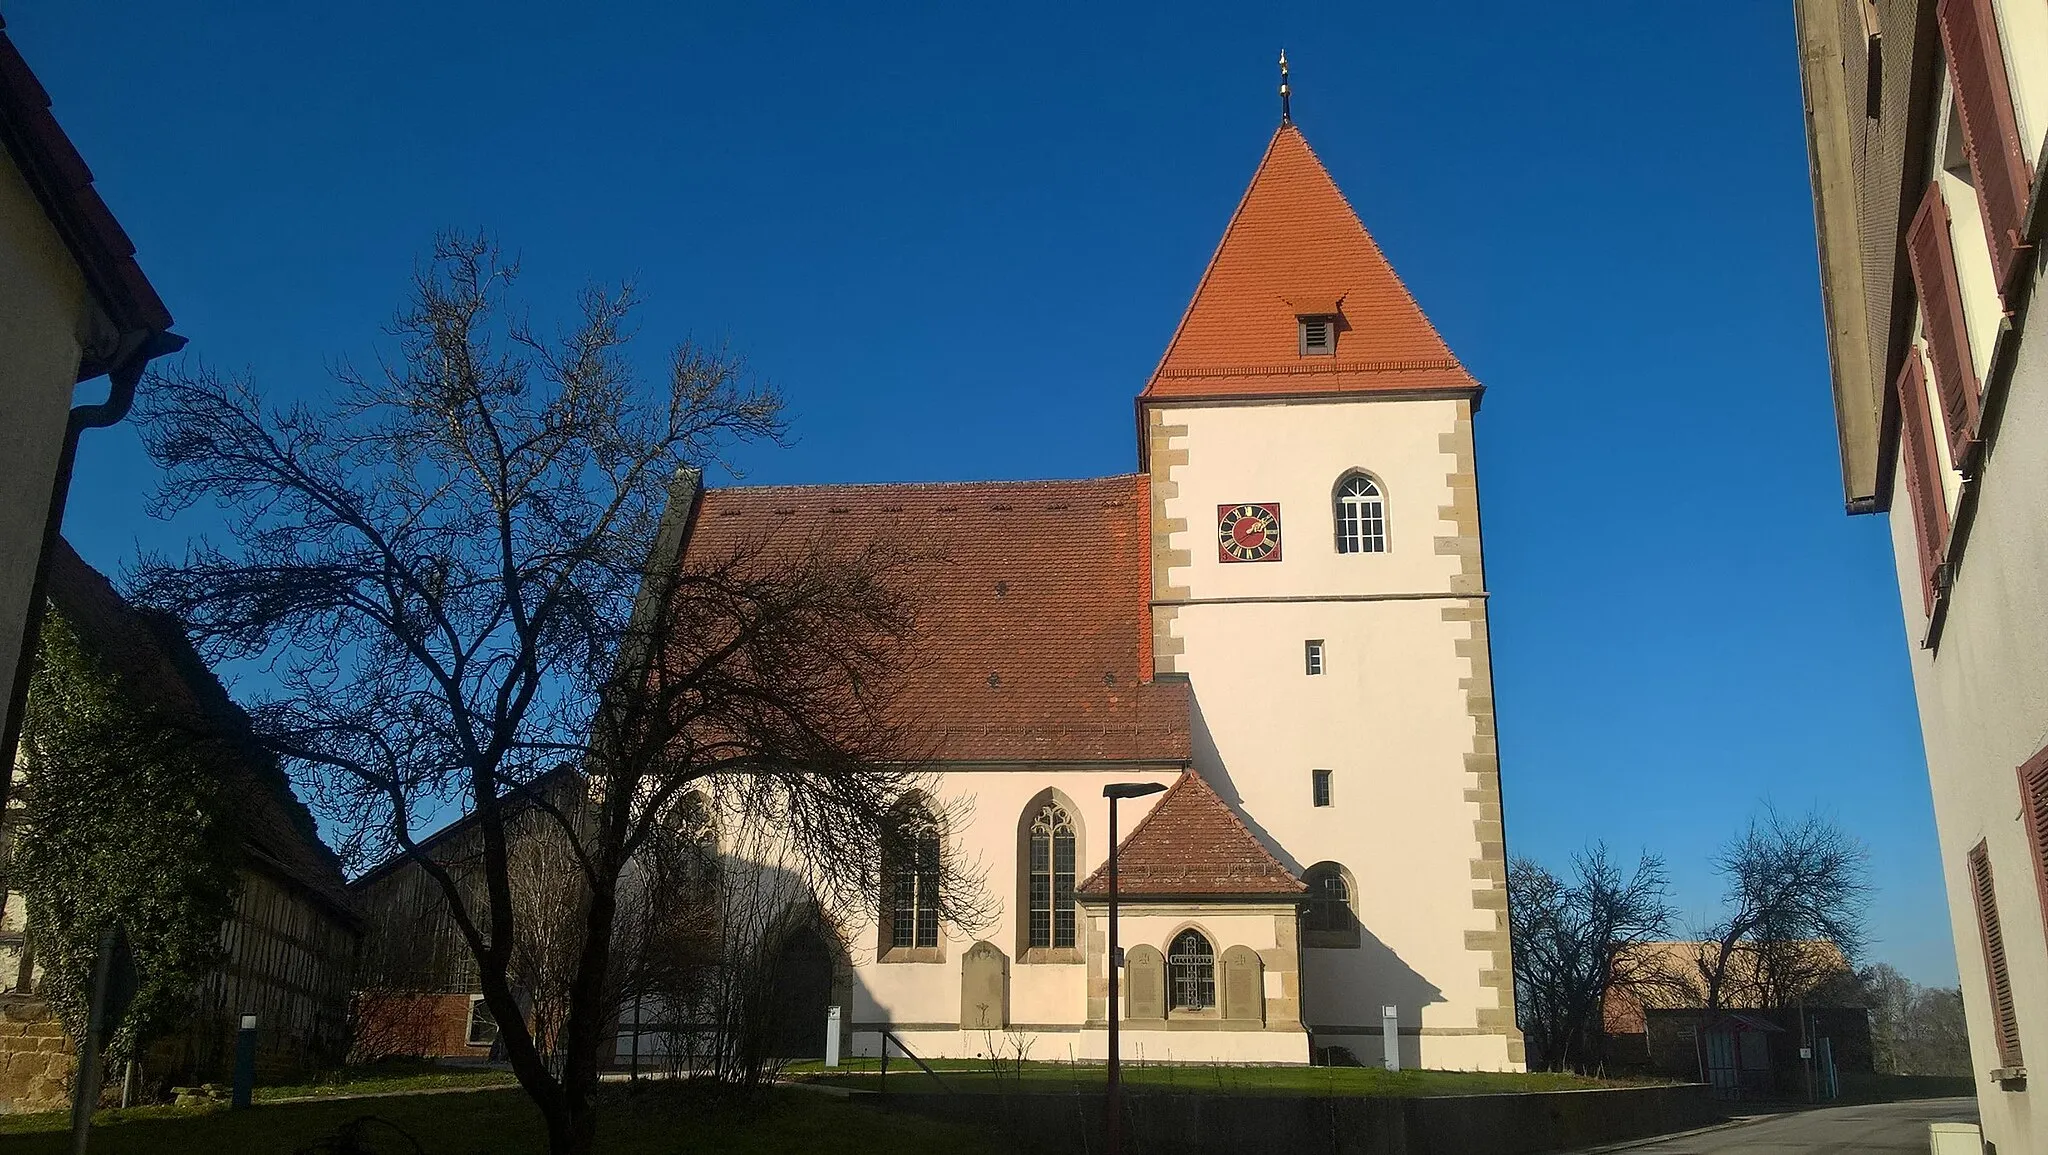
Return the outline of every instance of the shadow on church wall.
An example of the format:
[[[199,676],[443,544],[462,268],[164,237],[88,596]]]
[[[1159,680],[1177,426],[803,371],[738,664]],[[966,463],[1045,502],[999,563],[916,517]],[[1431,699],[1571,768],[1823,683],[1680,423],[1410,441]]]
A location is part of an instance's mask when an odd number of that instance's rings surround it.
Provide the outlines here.
[[[1396,1005],[1402,1028],[1420,1027],[1422,1007],[1448,1001],[1440,988],[1408,964],[1361,920],[1358,947],[1303,949],[1302,1021],[1313,1030],[1339,1028],[1380,1028],[1382,1005]],[[1269,833],[1244,806],[1241,793],[1219,753],[1196,691],[1191,693],[1191,751],[1194,764],[1222,800],[1231,806],[1255,837],[1292,872],[1299,876],[1314,862],[1305,863]],[[1375,877],[1366,862],[1344,862],[1359,887],[1367,891],[1387,880]],[[1403,1039],[1404,1062],[1413,1061],[1407,1052],[1416,1049],[1412,1039]],[[1446,921],[1445,934],[1463,935],[1455,922]],[[1364,1062],[1378,1061],[1376,1056],[1359,1056]]]
[[[1192,765],[1199,772],[1222,801],[1229,805],[1254,836],[1291,872],[1299,876],[1309,864],[1300,862],[1245,809],[1241,794],[1220,756],[1203,711],[1199,692],[1190,688],[1190,734]]]

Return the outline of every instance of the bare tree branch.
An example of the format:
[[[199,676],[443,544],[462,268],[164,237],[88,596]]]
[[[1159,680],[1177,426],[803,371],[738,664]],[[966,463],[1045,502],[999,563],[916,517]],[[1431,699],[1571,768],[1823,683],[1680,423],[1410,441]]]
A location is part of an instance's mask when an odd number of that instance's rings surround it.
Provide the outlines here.
[[[926,785],[894,674],[916,643],[915,608],[901,578],[907,556],[882,547],[836,548],[829,540],[681,562],[680,537],[701,469],[731,466],[734,447],[784,437],[780,399],[726,353],[685,343],[673,351],[659,386],[644,385],[627,355],[633,290],[588,290],[567,333],[546,338],[507,309],[517,270],[484,238],[441,239],[391,329],[398,356],[364,374],[343,363],[330,401],[270,408],[252,382],[195,365],[156,374],[142,396],[142,434],[165,475],[154,505],[164,515],[206,499],[226,513],[228,546],[199,541],[179,560],[147,556],[133,580],[137,598],[188,620],[208,656],[265,662],[276,690],[251,712],[358,864],[393,852],[411,857],[440,893],[448,924],[467,948],[509,1061],[546,1121],[552,1151],[589,1151],[595,1127],[589,1098],[620,988],[614,956],[623,935],[649,939],[628,868],[662,841],[661,821],[688,789],[775,819],[806,871],[807,900],[838,910],[873,907],[884,860],[904,847],[900,808]],[[460,812],[472,819],[475,845],[460,864],[423,851],[422,830]],[[949,917],[970,926],[981,912],[968,865],[949,861]],[[589,793],[571,806],[537,785],[563,765],[580,773]],[[533,874],[558,872],[569,905],[537,909]],[[548,833],[537,850],[515,845],[536,821]],[[556,1010],[533,1013],[542,988]]]

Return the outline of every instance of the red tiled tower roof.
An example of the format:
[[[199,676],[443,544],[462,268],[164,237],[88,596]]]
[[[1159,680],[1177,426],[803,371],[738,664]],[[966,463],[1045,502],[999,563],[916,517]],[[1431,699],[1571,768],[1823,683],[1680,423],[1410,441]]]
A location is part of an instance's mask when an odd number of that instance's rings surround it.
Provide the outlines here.
[[[1198,773],[1188,770],[1182,775],[1119,845],[1119,897],[1222,895],[1253,896],[1294,896],[1306,891],[1304,884],[1272,856]],[[1107,896],[1107,863],[1077,888],[1078,894]]]
[[[949,761],[1186,761],[1190,752],[1189,697],[1186,682],[1151,680],[1149,603],[1151,576],[1148,479],[1140,474],[1082,480],[931,484],[738,487],[703,491],[684,557],[719,559],[741,549],[804,545],[821,534],[850,548],[887,536],[914,542],[922,554],[909,573],[917,622],[915,658],[899,690],[933,758]]]
[[[1230,223],[1163,358],[1141,396],[1172,399],[1433,391],[1474,393],[1480,386],[1456,359],[1393,270],[1298,129],[1289,122],[1278,129]],[[1303,356],[1300,351],[1296,317],[1331,314],[1340,317],[1334,355]]]

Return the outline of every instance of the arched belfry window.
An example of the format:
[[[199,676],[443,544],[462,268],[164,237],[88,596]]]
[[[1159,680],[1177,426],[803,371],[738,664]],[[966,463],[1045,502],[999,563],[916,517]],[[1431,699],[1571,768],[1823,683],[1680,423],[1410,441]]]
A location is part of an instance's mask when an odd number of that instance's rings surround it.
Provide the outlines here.
[[[1034,948],[1073,948],[1076,944],[1076,915],[1074,898],[1076,863],[1076,842],[1074,826],[1065,809],[1055,802],[1047,802],[1033,819],[1029,834],[1029,947]]]
[[[1171,1005],[1174,1010],[1195,1010],[1213,1008],[1216,1002],[1214,950],[1210,942],[1198,931],[1188,928],[1173,939],[1168,956],[1169,981]]]
[[[1337,552],[1342,553],[1376,553],[1387,551],[1384,497],[1377,483],[1364,473],[1351,473],[1340,482],[1335,497],[1335,517]]]

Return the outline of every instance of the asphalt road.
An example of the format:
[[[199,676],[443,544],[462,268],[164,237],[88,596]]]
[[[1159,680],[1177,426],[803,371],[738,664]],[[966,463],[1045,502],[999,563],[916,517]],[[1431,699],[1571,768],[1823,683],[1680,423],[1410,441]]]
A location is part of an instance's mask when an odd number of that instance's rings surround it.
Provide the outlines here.
[[[1948,1098],[1885,1104],[1838,1107],[1761,1117],[1691,1135],[1598,1150],[1646,1155],[1883,1155],[1889,1153],[1924,1155],[1929,1149],[1927,1125],[1932,1122],[1975,1122],[1979,1118],[1974,1098]]]

